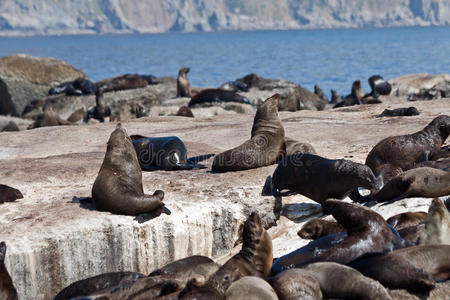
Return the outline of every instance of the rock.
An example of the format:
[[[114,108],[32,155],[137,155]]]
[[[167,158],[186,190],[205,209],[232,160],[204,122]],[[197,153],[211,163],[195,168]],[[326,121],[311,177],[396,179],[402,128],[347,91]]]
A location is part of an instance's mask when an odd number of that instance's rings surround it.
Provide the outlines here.
[[[57,84],[68,81],[72,81],[78,78],[87,76],[83,72],[60,60],[52,58],[40,58],[27,55],[14,55],[0,58],[0,114],[17,116],[21,115],[24,108],[31,100],[46,96],[51,86]]]
[[[32,122],[33,121],[14,117],[2,116],[0,115],[0,131],[4,130],[5,132],[4,128],[11,122],[14,122],[20,130],[25,130]]]
[[[391,95],[404,98],[411,101],[420,100],[440,99],[441,98],[450,97],[450,74],[441,74],[437,75],[431,74],[409,74],[389,80],[389,82],[392,86]]]

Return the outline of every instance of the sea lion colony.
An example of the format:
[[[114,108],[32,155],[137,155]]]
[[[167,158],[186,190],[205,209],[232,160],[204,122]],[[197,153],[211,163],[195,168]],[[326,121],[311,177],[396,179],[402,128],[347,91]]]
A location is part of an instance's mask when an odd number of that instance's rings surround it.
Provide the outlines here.
[[[392,201],[413,196],[435,197],[450,195],[450,177],[447,148],[443,145],[450,133],[450,117],[445,115],[437,116],[423,129],[413,134],[387,138],[381,141],[369,152],[365,165],[346,160],[331,160],[317,155],[314,146],[287,138],[282,123],[278,116],[279,95],[275,94],[258,106],[249,140],[238,146],[215,156],[212,168],[214,172],[238,171],[278,163],[278,167],[263,187],[263,193],[279,197],[297,193],[304,195],[321,204],[325,213],[333,216],[337,222],[314,219],[305,224],[298,233],[300,237],[315,240],[308,245],[274,260],[272,252],[272,241],[256,213],[251,213],[244,225],[242,235],[243,245],[241,251],[221,266],[206,257],[194,256],[173,262],[153,272],[147,277],[143,274],[128,272],[107,273],[75,282],[60,292],[54,299],[68,299],[86,296],[82,299],[244,299],[312,299],[335,298],[391,299],[388,289],[406,289],[412,292],[427,293],[436,286],[436,282],[450,280],[450,215],[445,204],[437,198],[433,200],[428,212],[410,212],[394,216],[386,220],[373,210],[358,203],[349,203],[339,200],[349,196],[356,202]],[[184,170],[204,167],[187,158],[187,149],[178,137],[157,139],[136,135],[129,136],[119,122],[109,139],[104,160],[92,188],[92,199],[96,209],[127,215],[171,213],[163,203],[164,191],[155,191],[153,195],[144,195],[142,183],[142,170]],[[350,96],[344,98],[345,105],[362,104],[366,99],[390,92],[390,86],[379,76],[368,79],[373,91],[367,96],[362,95],[359,82],[355,82]],[[130,80],[133,84],[142,85],[139,77],[128,76],[102,84],[97,90],[97,107],[89,112],[89,117],[104,119],[106,108],[101,99],[103,89],[113,89],[114,85],[123,86]],[[4,264],[6,244],[0,242],[0,299],[17,299],[17,293]],[[14,201],[23,197],[20,191],[1,185],[5,193],[1,193],[0,203]],[[56,116],[51,108],[46,107],[42,118],[38,119],[34,127],[39,127],[41,123],[64,122]],[[214,97],[223,93],[213,90],[205,90],[214,96],[211,101],[233,101]],[[228,83],[226,92],[231,93],[242,84]],[[366,196],[358,195],[358,188],[367,188],[371,193]],[[189,69],[185,68],[179,72],[183,82]],[[184,88],[191,93],[189,84],[184,81]],[[315,91],[323,98],[323,93],[318,86]],[[145,162],[142,155],[143,151],[149,156]],[[396,170],[389,173],[383,170]]]

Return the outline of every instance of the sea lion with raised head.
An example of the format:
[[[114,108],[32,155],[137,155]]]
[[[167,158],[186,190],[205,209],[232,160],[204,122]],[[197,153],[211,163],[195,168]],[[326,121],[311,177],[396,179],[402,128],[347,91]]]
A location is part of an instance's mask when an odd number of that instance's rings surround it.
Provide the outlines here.
[[[252,276],[246,276],[232,283],[231,285],[227,290],[225,295],[225,299],[230,300],[239,300],[243,299],[250,300],[278,300],[277,295],[274,290],[268,282],[258,277]]]
[[[5,266],[6,251],[7,249],[6,245],[4,241],[0,242],[0,299],[5,300],[17,300],[18,298],[17,292],[15,288],[11,278]]]
[[[390,109],[385,109],[379,116],[379,117],[383,117],[402,116],[415,116],[420,114],[416,107],[409,107],[407,108],[400,108],[389,110]]]
[[[319,86],[317,85],[318,84],[314,85],[314,93],[320,98],[324,101],[326,101],[328,103],[329,101],[327,97]]]
[[[155,191],[154,195],[147,195],[143,193],[142,177],[142,173],[136,153],[129,136],[119,123],[116,128],[112,133],[108,141],[105,157],[97,177],[92,188],[92,198],[97,210],[108,211],[116,214],[135,215],[152,212],[156,210],[169,213],[168,209],[164,205],[162,201],[164,197],[164,192],[160,190]]]
[[[188,104],[189,107],[193,107],[205,105],[210,106],[216,103],[230,102],[234,102],[246,104],[253,105],[250,100],[243,96],[234,92],[227,91],[218,89],[205,89],[193,96]]]
[[[137,74],[126,74],[118,76],[111,78],[105,79],[101,81],[95,83],[96,87],[96,90],[100,90],[105,93],[107,92],[114,91],[132,89],[143,88],[149,85],[147,81]]]
[[[387,223],[389,224],[397,230],[400,230],[407,227],[418,225],[422,223],[426,220],[427,216],[427,212],[407,212],[403,213],[397,214],[387,219]]]
[[[345,97],[344,97],[342,101],[337,103],[333,106],[333,108],[337,108],[345,106],[350,106],[357,105],[361,104],[361,100],[365,95],[365,94],[361,86],[360,80],[355,80],[352,84],[351,94],[350,94]]]
[[[72,125],[72,123],[68,121],[62,119],[56,114],[51,106],[47,106],[46,108],[45,106],[44,112],[38,116],[34,123],[28,126],[27,129],[33,129],[41,127],[57,126],[66,125]]]
[[[443,201],[438,198],[434,198],[429,208],[427,217],[425,221],[425,225],[420,234],[419,241],[418,240],[419,245],[436,245],[445,244],[450,245],[450,214],[448,210]]]
[[[251,133],[251,138],[239,146],[219,154],[215,156],[212,167],[212,171],[232,171],[245,170],[274,164],[283,154],[285,147],[285,142],[284,129],[278,115],[278,104],[281,98],[279,94],[275,94],[259,105],[255,116]]]
[[[21,192],[19,190],[12,187],[6,185],[0,184],[0,204],[4,203],[5,202],[14,202],[15,200],[23,198],[23,196]]]
[[[279,273],[274,276],[267,279],[274,289],[280,300],[294,300],[298,299],[307,300],[321,300],[323,296],[322,295],[320,284],[315,275],[308,271],[301,269],[293,268]]]
[[[318,218],[314,218],[303,225],[301,229],[297,233],[301,238],[306,239],[310,239],[315,240],[322,237],[332,234],[338,233],[345,232],[345,228],[338,223],[334,221],[330,221]]]
[[[86,113],[84,117],[84,123],[88,122],[90,118],[93,118],[101,122],[105,122],[105,117],[111,117],[111,110],[109,106],[104,103],[103,93],[104,93],[102,89],[97,89],[95,96],[96,96],[96,106],[89,108]]]
[[[191,97],[192,95],[189,81],[187,77],[187,74],[190,70],[190,68],[182,67],[179,71],[177,79],[177,97]]]
[[[286,146],[285,156],[290,155],[298,153],[305,153],[316,154],[316,151],[312,145],[308,143],[303,143],[288,137],[285,137],[285,148]]]
[[[339,103],[343,101],[341,97],[337,92],[336,90],[331,89],[331,104],[335,104]]]

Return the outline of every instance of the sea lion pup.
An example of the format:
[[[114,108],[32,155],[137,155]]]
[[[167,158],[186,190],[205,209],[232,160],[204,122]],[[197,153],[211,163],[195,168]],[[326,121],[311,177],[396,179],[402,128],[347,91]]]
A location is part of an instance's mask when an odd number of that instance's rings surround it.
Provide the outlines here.
[[[337,91],[332,89],[330,90],[331,92],[331,104],[335,104],[339,103],[343,101],[341,97],[337,92]]]
[[[405,289],[415,292],[426,292],[434,288],[435,284],[434,280],[444,281],[450,279],[450,245],[426,245],[424,246],[417,246],[409,247],[384,254],[365,257],[353,261],[348,265],[359,271],[364,275],[377,280],[386,287],[393,289]]]
[[[104,160],[97,177],[92,188],[92,198],[97,210],[108,211],[116,214],[133,215],[151,212],[157,210],[161,210],[168,213],[167,209],[162,201],[164,197],[164,192],[158,189],[152,196],[144,194],[142,182],[142,173],[136,153],[129,137],[126,132],[119,123],[111,135],[107,144],[107,149]]]
[[[232,283],[230,287],[226,290],[225,298],[228,300],[239,300],[243,299],[250,300],[278,300],[277,295],[271,285],[264,280],[258,277],[250,276],[246,276]]]
[[[284,152],[285,144],[284,129],[278,115],[278,105],[281,98],[280,94],[275,94],[259,105],[255,116],[251,133],[251,138],[239,146],[224,152],[215,156],[212,166],[212,171],[232,171],[245,170],[274,164]]]
[[[418,225],[422,223],[426,220],[427,216],[427,212],[407,212],[403,213],[397,214],[387,219],[387,223],[389,224],[397,230],[400,230],[407,227]]]
[[[11,278],[4,264],[5,260],[7,247],[4,241],[3,241],[1,242],[0,243],[0,299],[5,300],[17,300],[18,298],[17,292],[14,286]]]
[[[219,89],[232,92],[237,92],[239,91],[248,92],[250,87],[245,83],[241,81],[230,81],[223,84],[219,87]]]
[[[425,223],[425,225],[420,234],[419,241],[418,240],[419,245],[436,245],[445,244],[450,245],[450,214],[445,205],[439,198],[434,198],[429,208],[428,214]]]
[[[177,79],[177,97],[191,97],[192,95],[190,86],[189,81],[187,77],[187,74],[190,70],[190,68],[182,67],[179,71]]]
[[[93,118],[100,121],[100,122],[104,122],[105,121],[105,117],[111,117],[111,110],[109,106],[104,103],[103,93],[104,93],[103,89],[99,88],[98,88],[95,95],[96,97],[96,106],[94,107],[89,108],[84,117],[84,122],[87,123],[91,117],[92,118]]]
[[[200,91],[197,95],[193,96],[188,104],[189,107],[200,106],[206,104],[210,106],[215,103],[228,102],[234,102],[246,104],[253,105],[247,98],[238,94],[234,92],[227,91],[218,89],[207,89]]]
[[[378,192],[367,197],[366,200],[373,200],[379,202],[393,202],[402,199],[412,197],[425,197],[430,198],[450,195],[450,172],[428,167],[422,167],[409,170],[392,179]]]
[[[189,170],[207,168],[203,165],[194,163],[187,159],[187,149],[181,139],[175,136],[150,138],[139,135],[131,135],[131,139],[138,158],[141,169],[147,171],[160,170],[164,170],[168,171],[173,170]],[[205,155],[209,157],[212,155]]]
[[[305,153],[316,154],[316,151],[312,145],[308,143],[303,143],[288,137],[285,137],[285,144],[286,150],[285,155],[290,155],[298,153]]]
[[[257,213],[253,212],[247,219],[244,224],[243,233],[243,243],[241,251],[228,260],[204,285],[200,285],[194,282],[188,285],[180,295],[180,299],[191,299],[205,295],[220,299],[224,297],[226,291],[234,281],[246,276],[255,276],[264,278],[269,275],[273,259],[272,252],[272,242],[271,238],[267,232],[263,227],[260,219]]]
[[[20,131],[20,130],[17,124],[13,121],[9,121],[1,130],[1,132],[7,132],[16,131]]]
[[[319,86],[317,84],[315,85],[314,86],[314,92],[318,97],[327,102],[329,102],[329,101],[327,97]]]
[[[178,116],[189,117],[194,118],[194,116],[191,110],[188,106],[181,106],[178,111],[176,115]]]
[[[100,89],[104,92],[116,91],[121,90],[134,89],[147,87],[148,83],[147,81],[137,74],[125,74],[111,78],[108,78],[98,82],[96,82],[96,90]]]
[[[4,203],[5,202],[13,202],[18,199],[22,199],[23,197],[22,193],[19,190],[12,187],[6,185],[0,184],[0,204]]]
[[[72,113],[67,120],[68,121],[72,123],[75,123],[79,121],[83,120],[85,113],[85,109],[83,106]]]
[[[406,108],[400,108],[389,110],[390,109],[386,109],[378,116],[381,117],[402,116],[413,116],[418,115],[421,113],[414,107],[410,107]]]
[[[372,190],[378,188],[377,180],[368,166],[343,159],[335,160],[328,159],[312,154],[295,154],[283,158],[279,163],[273,174],[271,184],[272,195],[280,195],[301,194],[319,203],[322,203],[329,198],[342,199],[348,196],[351,192],[359,187],[363,187]]]
[[[317,263],[310,264],[303,269],[309,272],[318,280],[324,298],[353,299],[377,299],[381,300],[386,299],[392,299],[383,285],[377,281],[363,275],[355,269],[341,264],[330,262],[319,262]]]
[[[105,289],[114,287],[122,283],[130,283],[135,281],[140,278],[145,278],[144,274],[133,272],[112,272],[102,274],[88,278],[75,282],[66,287],[62,290],[55,296],[54,300],[60,300],[71,299],[77,297],[91,295],[97,292]]]
[[[267,279],[274,289],[280,300],[294,300],[298,299],[307,300],[321,300],[323,296],[321,291],[320,284],[316,277],[310,272],[301,269],[293,268],[279,273],[274,276]]]
[[[345,106],[350,106],[357,105],[361,104],[361,100],[364,96],[365,94],[361,86],[360,80],[355,80],[352,84],[351,94],[347,95],[343,100],[342,102],[336,103],[333,107],[333,108],[337,108]]]
[[[406,243],[392,232],[389,226],[382,216],[370,209],[356,204],[348,203],[338,200],[328,200],[323,203],[324,208],[331,213],[338,223],[342,225],[347,233],[340,233],[323,237],[305,246],[275,260],[272,266],[272,273],[275,274],[294,267],[301,267],[312,262],[328,261],[346,264],[365,254],[389,251],[406,246]]]
[[[315,240],[322,237],[332,234],[336,233],[345,232],[345,228],[338,223],[334,221],[330,221],[318,218],[314,218],[303,225],[301,229],[297,232],[298,236],[304,239],[311,239]]]
[[[41,127],[59,126],[62,125],[72,125],[72,123],[68,121],[62,119],[54,112],[52,107],[51,106],[47,106],[44,110],[43,114],[39,115],[35,122],[27,127],[27,129],[33,129]]]

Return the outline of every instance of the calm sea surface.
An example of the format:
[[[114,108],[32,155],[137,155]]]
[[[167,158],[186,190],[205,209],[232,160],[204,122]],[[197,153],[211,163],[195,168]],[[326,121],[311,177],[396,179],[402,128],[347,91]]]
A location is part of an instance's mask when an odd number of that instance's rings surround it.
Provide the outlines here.
[[[373,74],[379,74],[388,79],[410,73],[450,73],[450,27],[436,27],[420,28],[405,28],[330,30],[274,31],[244,32],[130,35],[69,36],[0,38],[0,56],[21,53],[44,57],[48,56],[59,58],[81,69],[94,81],[125,73],[151,74],[157,76],[177,76],[178,69],[183,66],[191,67],[191,71],[188,75],[192,86],[218,86],[224,82],[238,78],[253,72],[265,77],[291,80],[311,90],[316,83],[328,94],[331,87],[342,94],[347,94],[354,80],[361,79],[365,91],[370,90],[366,79]]]

